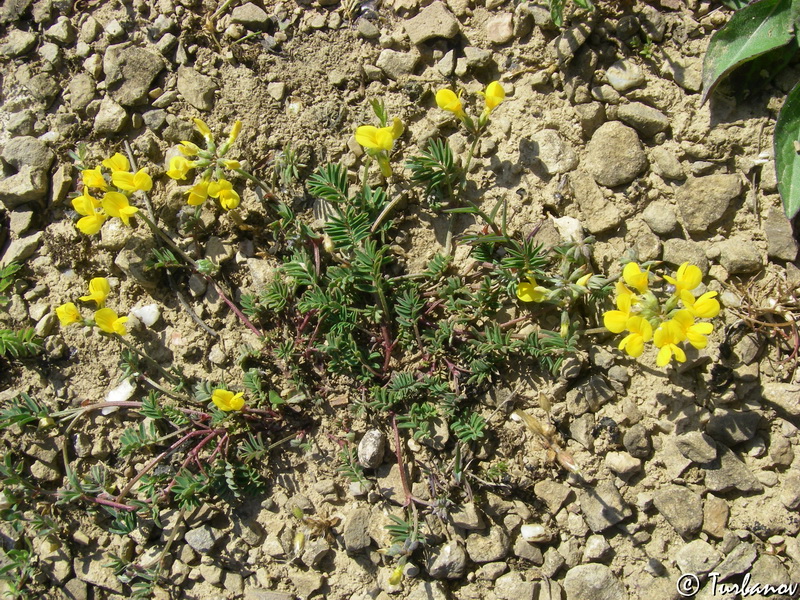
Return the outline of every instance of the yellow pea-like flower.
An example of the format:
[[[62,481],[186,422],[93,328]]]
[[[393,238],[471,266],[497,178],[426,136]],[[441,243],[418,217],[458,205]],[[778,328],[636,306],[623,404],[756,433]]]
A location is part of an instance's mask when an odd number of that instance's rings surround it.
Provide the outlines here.
[[[641,316],[634,316],[629,318],[626,324],[626,329],[631,332],[620,342],[618,349],[624,351],[630,356],[636,358],[642,355],[644,348],[644,344],[652,339],[653,335],[653,329],[649,322]]]
[[[617,310],[607,311],[603,316],[605,328],[614,333],[620,333],[626,329],[628,321],[631,317],[631,308],[633,297],[633,293],[627,294],[619,294],[616,299]]]
[[[660,368],[670,363],[673,357],[679,362],[686,362],[686,356],[684,350],[677,345],[687,338],[679,324],[672,319],[661,324],[656,330],[653,337],[653,341],[655,346],[660,349],[657,358],[657,364]]]
[[[393,136],[393,127],[378,128],[370,125],[366,125],[358,127],[355,133],[355,138],[357,142],[365,148],[373,150],[384,151],[389,151],[392,149],[395,139]]]
[[[98,307],[102,307],[110,291],[110,283],[105,277],[97,277],[90,280],[88,288],[90,294],[80,297],[79,300],[88,302],[93,300],[97,305]]]
[[[84,189],[84,193],[80,196],[73,198],[71,204],[78,214],[85,216],[94,215],[100,206],[100,201],[89,195]]]
[[[190,170],[194,167],[194,163],[188,160],[183,156],[174,156],[170,159],[169,168],[166,172],[166,175],[171,178],[177,180],[181,180],[185,179],[188,172]]]
[[[207,181],[201,181],[192,187],[189,191],[187,203],[192,206],[199,206],[205,202],[209,195],[208,190],[210,183]]]
[[[83,217],[76,222],[76,227],[83,233],[87,235],[93,235],[98,233],[102,227],[107,217],[107,216],[101,213],[97,213],[93,215]]]
[[[130,164],[126,156],[120,153],[115,153],[113,156],[102,161],[102,165],[106,167],[112,171],[112,173],[118,171],[130,171]]]
[[[224,388],[216,388],[212,394],[212,400],[215,406],[220,410],[226,412],[243,409],[244,404],[243,392],[235,393]]]
[[[542,302],[546,297],[549,291],[548,289],[538,285],[534,278],[531,276],[527,277],[528,282],[520,282],[517,287],[516,294],[519,300],[526,302]]]
[[[235,160],[223,160],[223,163],[226,169],[232,170],[236,170],[241,168],[241,164],[239,161]]]
[[[663,278],[675,287],[675,294],[680,296],[683,290],[692,290],[700,285],[702,281],[702,271],[695,265],[685,262],[678,269],[673,278],[664,274]]]
[[[119,189],[130,192],[141,191],[150,192],[153,184],[151,178],[145,169],[141,169],[134,174],[126,171],[116,171],[112,173],[112,183]]]
[[[208,140],[212,138],[212,134],[210,129],[204,121],[199,118],[193,118],[193,123],[194,121],[195,126],[202,136]]]
[[[436,101],[439,108],[454,113],[458,118],[463,119],[466,115],[464,111],[460,96],[455,94],[451,89],[442,89],[436,92]]]
[[[228,137],[227,144],[229,147],[233,145],[238,137],[241,131],[242,127],[242,121],[236,120],[230,132]]]
[[[685,290],[681,292],[680,298],[684,305],[691,313],[695,318],[711,318],[716,317],[719,313],[721,308],[719,303],[715,298],[718,292],[710,291],[703,294],[696,300],[691,292]]]
[[[638,263],[632,262],[628,262],[623,269],[623,279],[627,285],[634,288],[641,293],[645,293],[648,289],[648,271],[642,271]]]
[[[94,169],[87,169],[82,171],[82,176],[84,187],[85,189],[92,188],[97,188],[105,191],[107,188],[107,183],[99,168]]]
[[[182,141],[178,146],[179,151],[183,154],[188,157],[193,157],[198,155],[201,149],[195,144],[189,141]]]
[[[486,109],[489,112],[493,111],[496,107],[504,101],[505,97],[505,91],[501,84],[497,81],[492,81],[486,88],[482,95],[484,96]]]
[[[207,190],[209,196],[219,199],[221,206],[226,210],[231,210],[237,207],[240,202],[240,198],[237,192],[233,190],[231,182],[225,179],[219,179],[221,180],[209,183]]]
[[[128,321],[128,317],[119,317],[115,311],[109,308],[103,308],[95,312],[94,319],[97,326],[106,333],[124,335],[128,332],[124,324]]]
[[[56,307],[56,313],[61,325],[65,327],[82,321],[81,316],[75,304],[71,302],[69,302]]]
[[[696,323],[693,316],[689,310],[684,309],[676,312],[673,316],[673,321],[679,325],[690,344],[697,349],[704,349],[707,345],[708,341],[706,336],[710,335],[713,331],[713,324],[705,322]]]
[[[107,192],[104,196],[102,203],[102,207],[107,214],[112,217],[116,217],[121,219],[124,225],[130,226],[129,218],[137,213],[139,209],[130,205],[128,199],[124,194],[117,192]]]

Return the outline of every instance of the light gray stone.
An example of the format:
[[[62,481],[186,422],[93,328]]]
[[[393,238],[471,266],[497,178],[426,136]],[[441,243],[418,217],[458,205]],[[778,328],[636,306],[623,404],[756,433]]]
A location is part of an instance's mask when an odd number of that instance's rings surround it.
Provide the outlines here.
[[[682,166],[677,157],[669,150],[661,146],[657,146],[651,150],[653,172],[665,179],[674,180],[683,180],[686,176]]]
[[[453,525],[462,529],[471,531],[483,529],[485,526],[484,521],[474,502],[469,502],[457,509],[450,511],[450,518]]]
[[[110,567],[104,566],[108,563],[109,557],[101,552],[96,553],[85,557],[76,557],[73,561],[73,568],[77,578],[91,585],[106,589],[119,594],[123,594],[123,588],[122,584],[115,575],[113,570]]]
[[[769,258],[784,261],[794,261],[798,253],[798,244],[794,236],[792,225],[783,212],[778,210],[772,209],[768,214],[762,225],[765,236],[767,240],[767,253]]]
[[[0,201],[6,209],[11,210],[21,205],[29,202],[42,204],[46,196],[48,187],[47,177],[43,171],[24,165],[19,172],[13,175],[0,179]]]
[[[248,2],[231,10],[231,22],[240,24],[249,29],[258,31],[266,29],[270,25],[271,20],[268,14],[259,6],[251,2]]]
[[[613,230],[619,227],[622,221],[622,214],[616,206],[606,199],[593,177],[581,171],[576,171],[570,174],[570,180],[575,200],[580,208],[583,215],[583,222],[590,233],[595,234]],[[559,166],[566,167],[569,163],[565,163]]]
[[[486,25],[486,37],[490,43],[497,45],[502,45],[511,41],[514,36],[513,17],[512,13],[503,12],[496,15],[487,20]]]
[[[209,554],[220,540],[222,532],[219,530],[209,525],[204,525],[187,531],[184,536],[185,541],[197,552],[201,554]]]
[[[460,579],[464,574],[466,567],[467,555],[463,548],[457,542],[452,541],[442,546],[440,549],[432,551],[427,567],[428,573],[433,579]]]
[[[584,548],[583,559],[584,562],[601,562],[609,558],[613,552],[612,548],[608,543],[603,535],[598,534],[589,535]]]
[[[627,452],[612,452],[607,453],[605,457],[605,463],[608,468],[622,478],[626,480],[641,470],[641,461]]]
[[[613,573],[610,568],[605,565],[597,563],[574,566],[567,572],[563,582],[564,589],[569,600],[628,600],[628,595],[624,585]]]
[[[706,425],[706,430],[710,436],[730,447],[753,439],[762,420],[761,416],[758,412],[720,409],[716,409]]]
[[[365,468],[377,468],[382,463],[384,455],[386,442],[386,436],[379,430],[374,429],[366,432],[360,441],[358,447],[358,459],[360,464]]]
[[[595,179],[599,184],[608,187],[614,187],[629,183],[646,170],[648,163],[647,158],[635,130],[619,122],[607,122],[597,129],[587,146],[587,151],[584,167]]]
[[[131,106],[145,104],[148,100],[148,93],[155,78],[164,68],[166,64],[161,56],[139,47],[122,44],[108,47],[104,55],[103,66],[111,96],[122,106]]]
[[[688,537],[700,529],[703,519],[703,507],[701,497],[685,487],[671,484],[656,491],[653,497],[653,503],[659,512],[681,536]]]
[[[34,169],[48,171],[55,159],[55,153],[48,148],[46,143],[34,137],[28,136],[20,136],[8,140],[0,155],[5,162],[9,164],[18,171],[22,169],[26,165]]]
[[[25,55],[35,47],[38,39],[36,34],[32,32],[27,32],[17,29],[11,29],[5,42],[0,48],[0,54],[9,58],[14,58]]]
[[[217,89],[217,85],[212,78],[202,74],[190,67],[182,67],[178,69],[177,85],[177,89],[186,101],[190,105],[198,110],[205,111],[211,111],[214,105],[214,95]]]
[[[58,82],[49,74],[45,73],[41,73],[30,78],[24,85],[34,98],[40,101],[45,110],[50,107],[61,92],[61,88]]]
[[[654,233],[661,235],[666,235],[674,231],[678,224],[676,213],[672,205],[665,201],[659,200],[655,200],[646,207],[642,214],[642,218]]]
[[[764,262],[761,254],[751,238],[746,235],[736,234],[730,238],[719,243],[718,247],[720,251],[719,261],[729,274],[740,274],[757,272],[762,269]]]
[[[346,550],[350,554],[358,553],[368,548],[371,543],[371,539],[369,535],[370,513],[369,509],[365,508],[356,508],[349,513],[345,519],[343,532],[343,536]]]
[[[708,260],[705,253],[700,245],[694,241],[675,238],[671,238],[664,242],[662,257],[665,262],[677,267],[686,262],[696,265],[700,268],[704,275],[708,273],[709,267]]]
[[[763,398],[768,404],[772,405],[794,417],[800,416],[800,402],[797,401],[800,396],[800,384],[777,382],[767,382],[762,384],[761,393]]]
[[[570,496],[572,492],[569,487],[559,482],[548,480],[538,481],[534,486],[534,492],[537,497],[544,502],[547,507],[549,512],[554,515],[558,512]]]
[[[450,39],[458,35],[460,31],[460,25],[458,21],[442,2],[436,1],[424,9],[416,16],[406,21],[404,25],[406,31],[412,44],[417,45],[434,38],[439,37]]]
[[[480,69],[488,67],[492,64],[492,54],[490,51],[470,46],[466,46],[464,49],[464,55],[468,67],[472,69]]]
[[[645,81],[641,68],[630,60],[620,60],[611,65],[606,71],[606,76],[610,85],[618,92],[623,93],[631,89],[641,86]]]
[[[699,464],[705,464],[717,458],[717,450],[716,445],[713,439],[704,433],[697,431],[692,431],[675,437],[675,444],[683,456],[692,461]]]
[[[70,105],[76,112],[83,112],[95,97],[97,85],[93,78],[87,73],[79,72],[73,76],[69,83],[68,88],[70,92]]]
[[[419,54],[413,51],[407,52],[400,52],[390,49],[384,49],[381,52],[375,65],[382,70],[390,79],[396,80],[412,74],[419,59]]]
[[[536,600],[538,596],[534,581],[526,581],[519,572],[515,571],[506,574],[500,577],[496,580],[494,590],[496,596],[502,600]]]
[[[23,262],[34,254],[39,247],[44,233],[40,231],[14,240],[9,244],[2,256],[0,262],[0,266],[5,266],[13,262]]]
[[[691,573],[700,577],[712,571],[722,560],[722,554],[706,541],[698,539],[688,543],[681,548],[675,555],[675,561],[682,573]]]
[[[579,165],[577,155],[571,145],[555,129],[544,129],[533,134],[531,140],[534,145],[534,152],[536,157],[541,163],[549,175],[554,175],[571,171]]]
[[[622,497],[613,481],[607,480],[600,482],[592,488],[580,490],[578,494],[581,510],[588,525],[593,532],[599,533],[631,516],[631,510]]]
[[[669,121],[668,117],[658,110],[639,102],[633,102],[619,106],[617,113],[618,118],[638,131],[646,137],[652,137],[657,133],[664,131],[669,128]]]
[[[715,571],[719,573],[719,581],[724,581],[749,570],[751,566],[756,559],[757,555],[756,547],[752,544],[747,542],[741,542],[729,552],[722,562],[719,563]]]
[[[490,562],[503,560],[508,554],[510,549],[510,541],[508,536],[502,528],[495,526],[490,528],[488,532],[474,532],[467,537],[466,544],[467,553],[472,561],[480,564]]]
[[[94,120],[94,129],[97,134],[112,134],[121,133],[129,122],[126,110],[111,98],[107,96],[102,101],[98,112]]]
[[[70,20],[65,16],[60,16],[54,24],[44,31],[44,35],[45,39],[63,45],[68,45],[74,42],[76,38],[76,31]]]
[[[712,225],[722,218],[732,201],[742,193],[742,182],[738,175],[718,174],[701,177],[692,177],[679,187],[676,194],[676,200],[686,228],[692,233],[706,233],[710,230]]]
[[[718,445],[718,451],[719,455],[717,459],[704,465],[706,487],[713,492],[724,492],[734,489],[744,492],[757,492],[763,490],[763,486],[749,470],[745,464],[727,447]]]
[[[595,20],[587,21],[579,20],[576,24],[569,28],[564,30],[554,41],[556,52],[560,67],[565,67],[573,58],[579,49],[586,41],[594,28]],[[536,18],[536,12],[533,17]]]

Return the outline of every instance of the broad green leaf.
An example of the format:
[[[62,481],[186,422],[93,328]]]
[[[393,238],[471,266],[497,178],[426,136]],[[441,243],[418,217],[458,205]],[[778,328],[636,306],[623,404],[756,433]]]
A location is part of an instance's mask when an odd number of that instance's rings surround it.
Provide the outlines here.
[[[778,116],[774,134],[774,150],[778,188],[781,195],[785,214],[791,219],[800,212],[800,153],[798,149],[800,137],[800,83],[790,92]]]
[[[708,98],[717,84],[731,71],[748,60],[791,42],[794,36],[792,0],[760,0],[741,9],[732,16],[729,22],[713,35],[708,47],[703,64],[703,90],[702,103]]]
[[[722,3],[732,9],[738,10],[744,7],[748,4],[748,0],[722,0]]]

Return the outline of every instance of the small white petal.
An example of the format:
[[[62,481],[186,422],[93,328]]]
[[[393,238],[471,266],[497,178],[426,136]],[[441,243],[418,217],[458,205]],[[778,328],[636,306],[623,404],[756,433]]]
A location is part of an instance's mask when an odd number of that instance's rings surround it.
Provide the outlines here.
[[[129,317],[135,317],[144,324],[148,328],[152,327],[160,318],[160,309],[156,303],[135,307],[129,312]]]

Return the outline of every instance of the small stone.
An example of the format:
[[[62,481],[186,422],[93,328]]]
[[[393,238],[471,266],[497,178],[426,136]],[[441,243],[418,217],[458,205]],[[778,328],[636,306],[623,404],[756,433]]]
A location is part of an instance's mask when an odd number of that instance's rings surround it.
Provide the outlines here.
[[[664,262],[678,267],[686,261],[699,267],[701,271],[704,275],[708,273],[709,267],[707,257],[700,244],[690,240],[685,240],[677,238],[671,238],[664,242],[662,257]]]
[[[78,112],[83,112],[95,97],[96,87],[96,83],[88,73],[78,73],[70,80],[68,88],[70,92],[70,104],[73,109]]]
[[[681,163],[673,153],[664,147],[658,146],[651,150],[653,172],[665,179],[674,180],[683,180],[686,176]]]
[[[701,177],[692,177],[679,187],[676,194],[676,200],[686,228],[692,233],[705,233],[711,230],[711,226],[723,216],[732,201],[742,193],[742,184],[739,175],[718,174]],[[703,198],[702,202],[698,202],[698,198]]]
[[[472,69],[482,69],[490,66],[492,62],[492,52],[471,46],[466,46],[463,51],[468,67]]]
[[[607,467],[622,478],[627,479],[641,470],[641,461],[626,452],[610,452],[606,454],[605,461]]]
[[[201,563],[198,570],[203,580],[210,585],[219,587],[221,586],[224,573],[222,568],[218,565]]]
[[[617,91],[621,93],[642,85],[645,81],[644,75],[638,65],[628,60],[620,60],[611,65],[606,72],[606,76],[610,85]]]
[[[473,502],[470,502],[465,504],[457,510],[450,511],[450,518],[454,526],[470,531],[479,530],[483,529],[485,525],[481,515]]]
[[[160,56],[142,48],[121,44],[108,47],[104,55],[103,62],[103,69],[106,75],[106,81],[109,86],[110,93],[114,100],[123,106],[132,106],[146,103],[153,80],[165,67],[166,63]]]
[[[22,31],[17,29],[12,29],[9,33],[5,43],[0,48],[0,54],[9,58],[14,58],[25,55],[35,47],[38,39],[35,33]]]
[[[705,499],[703,511],[703,520],[702,531],[716,538],[720,539],[724,536],[727,525],[730,512],[727,502],[723,499],[709,494]]]
[[[784,485],[780,493],[780,499],[782,503],[787,509],[796,510],[800,505],[800,474],[796,471],[789,472],[784,481]]]
[[[453,541],[444,545],[439,549],[433,551],[429,560],[427,568],[429,575],[435,579],[460,579],[464,574],[466,567],[467,556],[463,548],[458,543]]]
[[[798,244],[794,236],[792,225],[783,212],[779,210],[771,209],[762,225],[765,236],[767,240],[767,253],[769,258],[784,261],[794,261],[798,253]]]
[[[6,248],[0,260],[0,267],[4,267],[13,262],[21,263],[33,255],[38,250],[44,233],[40,231],[30,235],[18,238],[12,241]],[[0,192],[0,200],[2,197],[2,192]]]
[[[521,526],[520,531],[520,536],[524,541],[534,543],[547,543],[552,539],[552,535],[542,524],[526,524]]]
[[[614,105],[620,104],[621,100],[620,94],[609,85],[601,85],[599,86],[595,86],[591,88],[591,95],[594,99],[607,104]]]
[[[564,589],[569,600],[628,600],[628,595],[622,582],[617,579],[609,567],[598,563],[591,563],[584,565],[579,565],[572,568],[567,572],[563,582]]]
[[[283,100],[286,94],[286,84],[283,82],[272,82],[267,85],[267,92],[274,100],[279,101]]]
[[[101,552],[97,552],[85,557],[76,557],[73,561],[73,568],[77,578],[93,586],[106,589],[119,594],[123,594],[123,588],[122,584],[115,575],[113,569],[107,566],[109,557]]]
[[[452,76],[456,65],[456,61],[455,50],[451,50],[447,52],[437,64],[437,69],[444,77],[448,77]]]
[[[605,123],[595,132],[587,146],[587,154],[583,165],[601,186],[614,187],[631,182],[647,168],[648,161],[635,130],[615,121]]]
[[[54,329],[58,321],[57,316],[53,313],[49,313],[37,321],[34,331],[37,336],[41,338],[44,338],[50,335]]]
[[[231,10],[231,22],[242,25],[251,30],[261,31],[267,29],[271,24],[271,18],[262,8],[251,2],[248,2]]]
[[[385,49],[381,51],[376,64],[390,79],[396,80],[412,74],[419,59],[419,54],[415,52],[400,52],[389,49]]]
[[[143,122],[147,128],[157,134],[165,127],[167,120],[167,112],[162,109],[154,109],[145,112],[142,114]]]
[[[373,469],[381,465],[385,451],[386,437],[380,430],[373,429],[365,433],[358,445],[358,459],[360,464],[365,468]]]
[[[94,42],[99,37],[103,30],[102,26],[93,16],[89,15],[84,21],[79,32],[79,39],[80,41],[88,44]]]
[[[32,134],[34,129],[34,116],[32,111],[26,109],[15,113],[11,113],[6,124],[6,128],[8,132],[15,136],[23,136]]]
[[[569,176],[575,200],[583,214],[583,221],[590,233],[595,234],[616,229],[622,222],[622,214],[616,206],[607,200],[602,191],[592,177],[581,171],[576,171]],[[559,164],[563,167],[569,166],[568,162]],[[567,159],[571,158],[567,154]]]
[[[724,492],[734,489],[744,492],[757,492],[763,490],[763,486],[753,475],[742,461],[730,450],[718,444],[719,455],[717,459],[702,466],[706,470],[705,479],[706,487],[713,492]]]
[[[531,140],[533,144],[535,157],[540,161],[548,175],[554,175],[571,171],[578,166],[578,157],[571,145],[554,129],[544,129],[532,135]]]
[[[547,507],[549,512],[554,515],[556,515],[572,493],[569,487],[556,481],[546,480],[537,482],[534,486],[534,492],[537,497],[544,502]]]
[[[113,19],[105,24],[104,28],[106,35],[110,41],[119,41],[125,38],[126,36],[125,30],[117,19]]]
[[[514,571],[506,574],[501,577],[495,582],[494,591],[496,597],[502,600],[536,600],[538,596],[535,582],[525,581],[519,572]]]
[[[697,431],[691,431],[676,437],[675,444],[683,456],[692,461],[699,464],[705,464],[717,458],[717,449],[713,439],[701,432]]]
[[[589,37],[591,33],[595,23],[594,21],[589,22],[581,20],[573,26],[563,31],[554,41],[554,43],[560,67],[563,68],[571,61],[579,49]],[[533,17],[536,18],[536,12]]]
[[[360,36],[365,39],[377,39],[380,35],[380,31],[376,25],[370,20],[365,18],[360,18],[357,24],[357,31]]]
[[[690,573],[701,577],[710,572],[719,564],[722,559],[722,555],[712,546],[708,542],[701,540],[695,540],[683,546],[675,555],[675,561],[682,573]]]
[[[542,552],[540,548],[534,544],[525,540],[521,535],[516,540],[513,549],[514,555],[535,565],[542,565],[544,560]]]
[[[32,227],[34,216],[34,212],[26,207],[21,207],[15,210],[10,211],[9,230],[13,233],[15,237],[19,237]],[[38,317],[31,316],[35,321]]]
[[[508,570],[508,564],[503,562],[486,563],[476,571],[476,578],[479,580],[490,581],[494,581],[502,575]]]
[[[623,444],[630,455],[638,459],[648,459],[652,450],[652,446],[649,435],[646,428],[641,424],[635,424],[628,429],[623,436]]]
[[[613,550],[606,540],[604,536],[597,534],[593,534],[587,539],[584,550],[583,557],[583,562],[601,562],[609,557]]]
[[[62,90],[61,86],[56,82],[52,76],[46,73],[41,73],[30,78],[24,85],[34,98],[38,100],[43,104],[45,110],[51,106]]]
[[[664,488],[657,490],[653,497],[653,503],[659,512],[681,536],[687,537],[701,528],[703,516],[701,497],[685,487],[676,485],[669,485]]]
[[[128,115],[124,108],[117,103],[112,98],[107,96],[102,101],[98,112],[94,120],[94,131],[100,135],[121,133],[128,123]]]
[[[405,498],[405,493],[403,489],[403,484],[397,463],[389,465],[381,465],[377,471],[378,485],[385,497],[396,505],[403,505]]]
[[[47,146],[44,142],[34,137],[26,136],[19,136],[11,139],[7,141],[0,155],[5,162],[9,164],[18,171],[26,165],[32,168],[45,171],[49,170],[55,158],[55,154]]]
[[[772,404],[789,415],[795,417],[800,416],[800,402],[797,401],[800,396],[800,384],[776,382],[768,382],[762,384],[761,393],[763,399]]]
[[[657,200],[650,203],[645,209],[642,214],[642,218],[654,233],[661,235],[666,235],[674,231],[678,223],[676,214],[674,208],[668,202]]]
[[[219,541],[221,536],[221,531],[208,525],[204,525],[187,531],[184,536],[185,541],[197,552],[201,554],[207,554],[211,552]]]
[[[437,581],[430,582],[424,581],[420,581],[411,589],[406,597],[406,600],[448,600],[449,596],[443,585]],[[410,567],[411,563],[407,563],[406,567]]]
[[[580,490],[578,494],[581,510],[587,523],[593,532],[599,533],[631,516],[631,510],[624,500],[613,482],[607,480],[599,483],[591,490]]]
[[[404,25],[406,31],[412,44],[418,45],[430,39],[440,37],[451,39],[458,35],[460,31],[460,26],[458,21],[441,1],[436,1],[424,9],[416,16],[406,21]]]
[[[705,427],[709,435],[728,446],[732,446],[753,439],[762,420],[761,414],[751,411],[740,411],[721,409],[716,409]]]
[[[369,534],[370,512],[368,508],[356,508],[348,514],[344,523],[343,536],[346,550],[350,554],[354,554],[369,548],[371,541]]]
[[[719,261],[729,274],[736,274],[753,273],[759,271],[763,268],[764,262],[760,253],[750,237],[744,235],[736,234],[730,238],[719,243],[718,247],[720,251]]]
[[[211,111],[214,105],[214,95],[217,89],[217,85],[212,78],[202,74],[190,67],[180,67],[178,70],[177,85],[177,89],[186,101],[193,107],[202,111]]]
[[[724,581],[730,578],[748,571],[758,555],[756,548],[753,544],[746,542],[741,542],[729,552],[723,561],[718,564],[715,571],[719,573],[718,581]]]
[[[323,538],[319,537],[307,541],[304,548],[301,559],[302,563],[313,569],[317,569],[322,561],[331,551],[330,544]]]
[[[67,45],[73,43],[76,38],[76,32],[70,20],[64,16],[60,16],[55,23],[44,32],[45,39],[55,42],[61,45]]]
[[[498,45],[506,44],[512,40],[514,36],[513,17],[513,13],[501,13],[489,19],[486,23],[486,36],[489,42]]]
[[[586,138],[590,137],[603,123],[606,117],[605,109],[602,103],[598,102],[589,102],[584,104],[580,104],[574,107],[577,116],[580,123],[583,135]]]
[[[787,467],[791,465],[794,459],[794,454],[791,442],[786,438],[777,433],[770,436],[769,452],[769,456],[773,463],[782,467]]]
[[[632,102],[620,106],[617,112],[618,118],[638,131],[646,137],[652,137],[656,134],[669,128],[669,118],[661,112],[654,108],[638,102]]]
[[[488,533],[472,533],[467,537],[466,546],[467,553],[472,561],[478,563],[483,563],[503,560],[507,555],[510,549],[510,541],[506,533],[499,527],[491,527]]]

